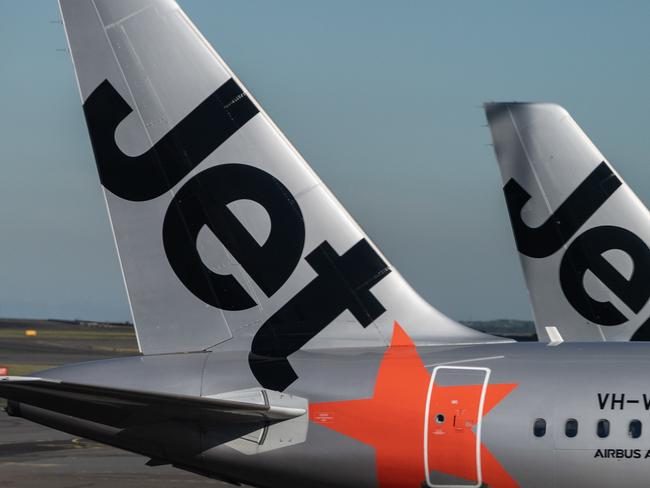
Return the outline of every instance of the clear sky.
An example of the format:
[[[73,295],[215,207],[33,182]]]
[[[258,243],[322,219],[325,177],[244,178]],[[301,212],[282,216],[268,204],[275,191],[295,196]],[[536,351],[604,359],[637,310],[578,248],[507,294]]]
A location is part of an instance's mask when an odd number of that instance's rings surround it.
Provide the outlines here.
[[[650,95],[650,1],[467,1],[463,0],[381,1],[179,0],[188,14],[364,229],[419,292],[441,310],[456,319],[530,318],[528,301],[507,218],[496,162],[480,104],[491,100],[552,101],[564,105],[643,200],[650,203]],[[0,1],[0,297],[0,315],[125,320],[130,316],[89,143],[63,33],[55,0]]]

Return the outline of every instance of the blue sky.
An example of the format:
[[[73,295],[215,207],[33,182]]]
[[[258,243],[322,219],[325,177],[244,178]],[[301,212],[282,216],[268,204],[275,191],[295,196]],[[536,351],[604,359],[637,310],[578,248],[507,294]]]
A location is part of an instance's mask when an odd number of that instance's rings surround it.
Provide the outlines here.
[[[232,1],[180,0],[181,5],[277,123],[391,261],[424,297],[450,316],[460,319],[530,318],[529,305],[511,235],[489,135],[480,104],[492,100],[533,100],[558,102],[566,107],[645,203],[650,201],[650,136],[649,2],[642,1],[471,1],[459,0],[326,2],[242,0]],[[0,20],[0,162],[0,315],[128,320],[129,314],[117,259],[82,114],[62,28],[55,0],[16,2],[2,0],[3,14]]]

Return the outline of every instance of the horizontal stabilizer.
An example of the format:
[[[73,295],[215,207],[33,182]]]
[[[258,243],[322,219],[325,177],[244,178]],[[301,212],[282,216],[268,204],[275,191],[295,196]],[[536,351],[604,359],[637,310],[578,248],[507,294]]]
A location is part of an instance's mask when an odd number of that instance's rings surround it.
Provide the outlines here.
[[[154,423],[166,420],[192,421],[209,420],[212,425],[246,424],[256,428],[268,424],[300,417],[308,411],[306,401],[293,396],[259,389],[256,396],[249,392],[245,401],[241,401],[242,395],[232,394],[236,399],[203,397],[121,389],[63,382],[49,379],[21,377],[0,377],[0,397],[10,400],[8,412],[18,415],[22,403],[86,420],[120,428]]]

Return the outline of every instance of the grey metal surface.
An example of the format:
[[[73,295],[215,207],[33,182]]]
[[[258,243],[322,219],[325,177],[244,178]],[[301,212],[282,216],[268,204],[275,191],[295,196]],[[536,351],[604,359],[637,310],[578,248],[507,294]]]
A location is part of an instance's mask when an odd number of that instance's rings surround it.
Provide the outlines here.
[[[646,431],[639,440],[628,437],[627,424],[633,419],[648,420],[643,398],[649,396],[645,371],[650,367],[650,345],[639,343],[567,343],[552,347],[534,342],[497,345],[416,347],[403,343],[388,349],[381,348],[340,351],[309,351],[297,353],[295,361],[305,379],[287,392],[309,399],[312,414],[304,438],[293,443],[289,438],[296,432],[294,427],[279,422],[272,449],[246,449],[225,439],[223,429],[204,423],[200,428],[192,424],[158,423],[150,426],[115,429],[24,406],[23,416],[81,436],[116,445],[159,459],[169,455],[175,463],[221,477],[237,479],[258,486],[382,487],[387,486],[414,487],[405,471],[404,484],[386,485],[379,468],[389,461],[379,455],[375,445],[355,438],[353,430],[366,424],[378,432],[377,445],[394,445],[395,452],[422,453],[421,433],[415,446],[391,439],[396,431],[422,430],[424,410],[409,400],[411,388],[425,388],[435,367],[471,368],[489,372],[485,413],[481,421],[482,473],[484,482],[494,487],[609,487],[615,479],[626,481],[618,486],[645,487],[650,470],[643,461],[650,446]],[[203,395],[217,395],[230,389],[233,381],[245,387],[250,383],[248,365],[226,350],[206,366]],[[359,418],[357,427],[333,428],[331,422],[346,421],[336,405],[376,399],[378,384],[386,381],[385,368],[398,368],[402,375],[389,385],[393,398],[380,403],[363,418]],[[477,388],[484,374],[462,373],[443,378],[437,388],[457,388],[459,410],[465,408],[463,387]],[[87,367],[94,371],[99,363],[52,370],[49,374],[63,379],[83,376],[82,371]],[[151,374],[127,361],[133,386],[140,382],[143,388],[151,382]],[[610,450],[639,450],[641,458],[603,458],[598,452]],[[433,470],[432,480],[461,478],[451,465]],[[159,356],[158,371],[161,376],[179,364],[173,355]],[[611,435],[603,440],[596,435],[596,422],[603,417],[611,422]],[[563,430],[568,418],[576,418],[581,426],[577,437],[568,439]],[[102,376],[102,383],[119,385],[123,380],[118,368],[111,368]],[[541,438],[534,437],[532,427],[537,417],[547,419],[547,434]],[[405,469],[412,465],[424,480],[423,460],[409,456]],[[459,449],[451,438],[432,437],[443,449]],[[459,451],[471,463],[472,448]],[[320,411],[330,412],[325,422],[314,415]],[[411,382],[420,375],[425,383]],[[470,420],[473,432],[479,424]],[[631,403],[620,402],[623,394]]]

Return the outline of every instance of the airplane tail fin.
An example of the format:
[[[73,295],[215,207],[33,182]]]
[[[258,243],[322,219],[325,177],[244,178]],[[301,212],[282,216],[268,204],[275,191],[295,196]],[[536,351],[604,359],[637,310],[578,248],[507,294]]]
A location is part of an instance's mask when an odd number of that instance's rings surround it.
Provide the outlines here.
[[[388,344],[394,321],[399,321],[415,341],[449,343],[494,340],[446,318],[421,299],[389,264],[323,184],[173,0],[59,0],[95,157],[111,220],[141,350],[145,354],[204,350],[229,341],[256,356],[285,357],[303,347]]]
[[[487,103],[485,108],[503,181],[507,206],[531,301],[539,339],[548,339],[547,327],[556,327],[564,339],[573,341],[642,340],[650,338],[650,285],[650,213],[567,112],[558,105],[542,103]]]

